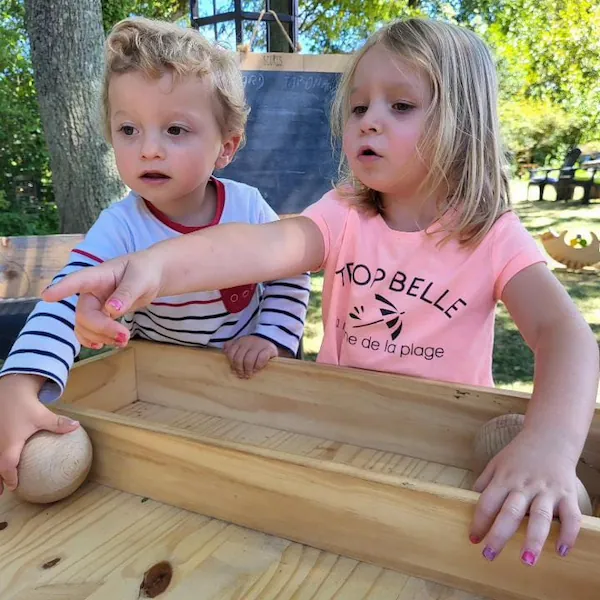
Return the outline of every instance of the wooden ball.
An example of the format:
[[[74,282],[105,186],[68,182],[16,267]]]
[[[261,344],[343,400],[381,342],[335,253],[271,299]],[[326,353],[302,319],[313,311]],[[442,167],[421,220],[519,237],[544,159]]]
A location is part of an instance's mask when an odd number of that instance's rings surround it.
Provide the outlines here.
[[[522,430],[524,422],[524,415],[518,414],[507,414],[494,418],[486,423],[480,428],[475,437],[473,451],[474,472],[478,475],[483,471],[490,460],[515,438],[518,433]],[[590,498],[585,488],[579,479],[577,479],[577,488],[579,506],[582,514],[592,515],[592,507]]]
[[[28,439],[23,449],[18,467],[18,486],[14,493],[21,499],[33,503],[50,503],[63,499],[79,488],[86,478],[90,470],[92,461],[92,446],[88,435],[81,425],[75,430],[65,434],[58,434],[46,431],[39,431]]]

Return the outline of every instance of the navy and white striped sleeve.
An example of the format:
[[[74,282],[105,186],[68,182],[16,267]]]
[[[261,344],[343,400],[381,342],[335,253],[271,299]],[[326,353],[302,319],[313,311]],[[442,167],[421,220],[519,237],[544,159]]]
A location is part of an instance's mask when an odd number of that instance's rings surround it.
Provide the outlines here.
[[[297,276],[263,283],[264,291],[261,306],[259,319],[254,334],[269,340],[278,346],[287,350],[296,356],[304,330],[310,291],[310,273],[304,273]],[[257,191],[260,210],[258,220],[262,223],[278,220],[278,216]]]
[[[13,346],[0,372],[0,376],[18,373],[44,376],[46,380],[40,393],[40,400],[45,403],[51,403],[59,399],[64,390],[70,370],[81,348],[74,332],[75,314],[77,295],[55,303],[38,302],[28,318]],[[128,241],[127,230],[113,215],[110,210],[104,210],[82,242],[72,250],[67,264],[51,281],[56,282],[71,273],[126,253],[131,245]]]

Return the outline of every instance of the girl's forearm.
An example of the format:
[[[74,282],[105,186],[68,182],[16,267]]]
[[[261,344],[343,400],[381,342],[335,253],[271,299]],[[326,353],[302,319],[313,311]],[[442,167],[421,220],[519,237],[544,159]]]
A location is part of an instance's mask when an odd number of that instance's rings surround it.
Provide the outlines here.
[[[536,345],[533,349],[535,354],[535,365],[534,390],[526,415],[525,428],[548,433],[576,461],[581,454],[595,409],[598,389],[599,356],[598,345],[594,335],[582,318],[577,318],[577,323],[549,326],[540,331]]]
[[[313,222],[302,216],[260,225],[236,223],[219,225],[157,244],[148,250],[152,262],[160,265],[162,276],[160,293],[165,296],[219,289],[250,283],[257,283],[296,275],[313,270],[321,263],[324,250],[321,234]]]

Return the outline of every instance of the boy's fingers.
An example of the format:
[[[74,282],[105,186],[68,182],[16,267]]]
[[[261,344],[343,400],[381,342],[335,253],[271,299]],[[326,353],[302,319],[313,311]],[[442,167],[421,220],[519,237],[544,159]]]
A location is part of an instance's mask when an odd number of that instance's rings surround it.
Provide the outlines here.
[[[4,485],[8,490],[12,491],[17,487],[18,481],[17,467],[20,457],[23,445],[23,444],[17,445],[5,450],[2,454],[2,459],[0,465],[0,475],[4,481]]]
[[[269,361],[273,357],[271,353],[268,349],[263,349],[259,354],[257,360],[256,359],[255,371],[259,371],[265,368]]]
[[[250,377],[253,373],[258,355],[257,351],[253,349],[249,349],[246,354],[243,361],[243,367],[244,375],[246,378]]]

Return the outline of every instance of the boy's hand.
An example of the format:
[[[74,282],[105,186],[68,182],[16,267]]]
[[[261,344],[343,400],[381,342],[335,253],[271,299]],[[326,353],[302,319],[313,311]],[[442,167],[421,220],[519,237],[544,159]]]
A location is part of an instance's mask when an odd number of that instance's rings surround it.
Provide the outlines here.
[[[279,349],[274,343],[259,336],[250,335],[230,341],[225,344],[223,349],[231,364],[232,370],[241,378],[247,379],[264,368],[271,359],[283,355],[289,356],[289,352]]]
[[[529,514],[526,536],[521,552],[521,561],[532,567],[537,561],[550,531],[553,517],[558,516],[561,526],[555,550],[564,557],[573,546],[578,535],[582,516],[578,503],[578,483],[576,475],[576,462],[569,458],[551,434],[530,430],[524,430],[491,460],[474,485],[474,490],[481,493],[470,532],[474,543],[485,538],[483,556],[492,561],[517,530],[525,516]]]
[[[46,430],[56,433],[67,433],[74,430],[79,426],[78,422],[54,414],[39,401],[38,394],[44,379],[35,375],[6,375],[0,378],[0,495],[5,487],[12,491],[18,486],[17,468],[23,447],[28,439],[39,430]]]

